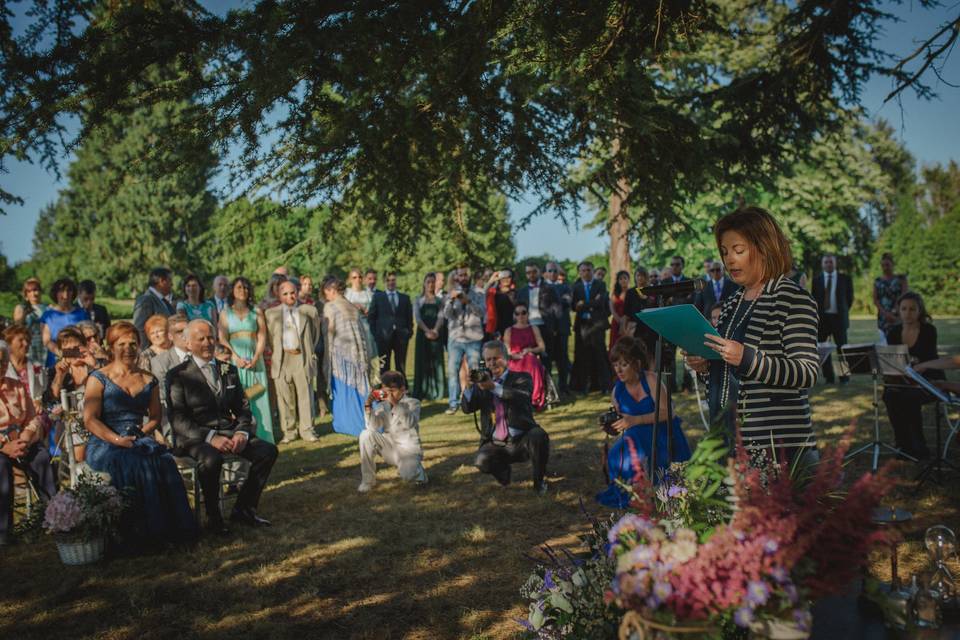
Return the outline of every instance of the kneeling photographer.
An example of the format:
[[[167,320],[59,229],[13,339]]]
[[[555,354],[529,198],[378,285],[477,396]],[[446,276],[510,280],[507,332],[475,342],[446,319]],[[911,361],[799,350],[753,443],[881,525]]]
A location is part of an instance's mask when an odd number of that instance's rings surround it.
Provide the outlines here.
[[[547,488],[544,478],[549,455],[549,437],[533,418],[532,394],[533,382],[529,374],[507,370],[507,350],[503,343],[495,340],[483,344],[482,355],[486,367],[471,371],[471,384],[463,393],[461,406],[466,413],[480,412],[481,440],[475,463],[481,472],[493,475],[501,485],[506,486],[511,482],[511,464],[530,460],[532,465],[533,489],[542,496]]]

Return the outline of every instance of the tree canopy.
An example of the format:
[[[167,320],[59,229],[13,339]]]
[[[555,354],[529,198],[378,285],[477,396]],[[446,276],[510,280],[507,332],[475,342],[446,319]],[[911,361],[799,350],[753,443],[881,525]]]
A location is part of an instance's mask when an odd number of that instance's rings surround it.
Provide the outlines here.
[[[790,150],[837,124],[832,116],[842,104],[854,104],[866,75],[882,70],[883,55],[873,44],[885,15],[878,0],[833,1],[667,0],[658,3],[611,0],[577,4],[552,0],[435,0],[421,3],[350,1],[331,3],[255,0],[219,15],[190,0],[102,3],[89,0],[34,1],[28,5],[29,28],[17,34],[5,2],[0,39],[0,157],[36,157],[52,166],[60,156],[70,116],[80,116],[82,141],[108,118],[163,100],[188,100],[197,107],[176,131],[199,137],[233,159],[229,166],[235,187],[255,192],[264,186],[287,195],[292,203],[324,202],[347,210],[364,209],[389,232],[391,242],[415,243],[430,209],[453,221],[464,206],[488,207],[475,193],[539,194],[542,209],[575,215],[585,193],[608,194],[624,176],[633,184],[628,203],[644,212],[639,224],[661,229],[680,205],[718,181],[766,173]],[[155,67],[180,70],[157,84],[144,81]],[[174,141],[177,135],[156,141],[158,147]]]

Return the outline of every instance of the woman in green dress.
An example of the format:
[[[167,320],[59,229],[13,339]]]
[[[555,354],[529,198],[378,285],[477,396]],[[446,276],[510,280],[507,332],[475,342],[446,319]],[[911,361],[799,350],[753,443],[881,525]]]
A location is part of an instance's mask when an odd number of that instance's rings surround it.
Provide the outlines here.
[[[413,311],[417,327],[415,346],[415,378],[412,396],[420,400],[434,400],[442,398],[446,384],[444,353],[444,344],[441,338],[441,330],[443,323],[443,317],[440,313],[441,300],[435,295],[436,285],[436,275],[431,272],[424,277],[422,293],[415,301]]]
[[[176,308],[177,312],[186,315],[189,320],[200,319],[205,319],[215,326],[218,326],[218,321],[216,305],[210,300],[205,300],[205,289],[199,277],[194,274],[188,274],[183,281],[181,287],[184,299],[178,302]]]
[[[267,389],[268,380],[263,355],[266,344],[266,325],[263,311],[257,308],[253,296],[253,286],[249,280],[243,277],[238,277],[233,280],[226,304],[219,320],[219,330],[220,342],[232,351],[232,361],[238,369],[240,381],[250,401],[250,406],[257,425],[256,437],[267,442],[275,443],[269,399]]]

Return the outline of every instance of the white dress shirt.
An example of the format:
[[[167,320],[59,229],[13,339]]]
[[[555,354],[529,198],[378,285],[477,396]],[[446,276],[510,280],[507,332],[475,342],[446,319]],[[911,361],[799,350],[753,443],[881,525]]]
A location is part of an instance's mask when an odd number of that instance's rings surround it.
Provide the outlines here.
[[[282,340],[284,350],[296,351],[301,349],[299,336],[300,330],[298,315],[296,308],[283,305],[282,308],[283,319]]]
[[[536,285],[528,285],[529,294],[528,307],[528,322],[532,325],[542,326],[544,322],[539,306],[539,295],[541,288],[544,286],[542,278]]]
[[[828,273],[824,272],[824,285],[827,298],[827,308],[825,309],[825,313],[835,314],[838,313],[836,299],[837,277],[837,272],[835,271]]]

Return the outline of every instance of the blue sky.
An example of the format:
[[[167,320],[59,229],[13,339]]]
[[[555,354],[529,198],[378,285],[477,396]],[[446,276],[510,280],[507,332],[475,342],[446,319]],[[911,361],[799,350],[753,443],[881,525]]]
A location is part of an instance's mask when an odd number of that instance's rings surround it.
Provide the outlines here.
[[[945,163],[952,159],[960,159],[960,90],[944,85],[936,86],[940,98],[932,101],[919,101],[908,91],[899,102],[882,103],[890,88],[889,81],[874,79],[866,86],[862,96],[862,104],[871,116],[884,118],[892,123],[909,149],[921,164]],[[0,217],[0,249],[12,263],[29,258],[32,248],[31,241],[35,224],[41,209],[56,198],[57,191],[64,186],[36,164],[10,163],[10,174],[0,175],[3,186],[25,200],[23,206],[9,207],[7,217]],[[550,216],[540,216],[525,229],[516,232],[518,256],[550,254],[559,258],[572,259],[607,250],[606,242],[596,230],[566,229]],[[919,42],[936,31],[937,27],[958,11],[955,3],[927,11],[908,0],[899,6],[893,5],[889,10],[901,18],[901,23],[889,23],[879,42],[881,48],[894,54],[903,55],[914,50]],[[942,75],[947,82],[960,85],[960,60],[955,52],[942,69]],[[518,218],[531,209],[533,202],[511,202],[511,212]],[[933,83],[936,77],[928,76],[927,81]]]

